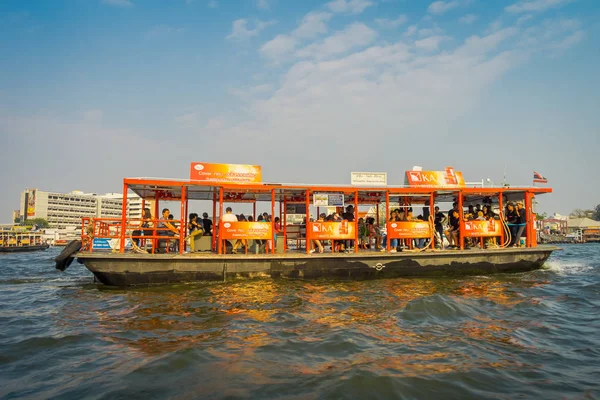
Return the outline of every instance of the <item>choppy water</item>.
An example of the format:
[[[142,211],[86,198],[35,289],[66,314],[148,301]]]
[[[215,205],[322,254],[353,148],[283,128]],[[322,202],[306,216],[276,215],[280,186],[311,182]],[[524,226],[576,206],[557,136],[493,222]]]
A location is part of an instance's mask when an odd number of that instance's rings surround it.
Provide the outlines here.
[[[571,245],[552,256],[545,270],[522,274],[486,276],[456,279],[402,279],[352,282],[324,281],[255,280],[232,283],[193,284],[119,290],[93,285],[91,273],[75,262],[65,274],[54,270],[52,260],[58,250],[30,254],[0,255],[0,398],[274,398],[278,399],[349,398],[381,399],[400,398],[600,398],[600,245]]]

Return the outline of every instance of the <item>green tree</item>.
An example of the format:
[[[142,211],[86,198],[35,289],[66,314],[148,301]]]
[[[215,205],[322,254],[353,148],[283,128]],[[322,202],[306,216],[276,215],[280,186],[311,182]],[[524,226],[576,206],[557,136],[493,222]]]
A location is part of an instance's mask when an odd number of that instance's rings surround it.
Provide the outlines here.
[[[572,211],[569,216],[572,218],[583,218],[587,217],[589,218],[593,213],[593,211],[592,210],[588,210],[580,209],[579,208]]]
[[[543,220],[547,218],[547,214],[545,212],[541,214],[536,214],[536,220]]]
[[[20,221],[20,217],[16,217],[14,220],[15,225],[16,224],[20,224],[21,220]]]
[[[600,204],[598,204],[595,208],[593,213],[592,218],[593,219],[597,221],[600,221]]]
[[[42,218],[34,218],[30,219],[27,219],[23,224],[23,225],[30,226],[36,225],[41,228],[46,228],[50,227],[46,219]]]

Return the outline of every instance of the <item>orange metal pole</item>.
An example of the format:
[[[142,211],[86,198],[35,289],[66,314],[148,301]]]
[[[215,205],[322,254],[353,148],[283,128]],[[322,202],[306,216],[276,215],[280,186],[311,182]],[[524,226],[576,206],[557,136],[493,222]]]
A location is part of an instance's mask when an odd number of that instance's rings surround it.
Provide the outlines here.
[[[275,191],[273,188],[271,191],[271,211],[272,238],[272,246],[271,253],[274,254],[276,245],[275,240],[275,226],[274,222],[275,216]]]
[[[223,187],[219,187],[219,226],[220,224],[222,219],[223,211]],[[220,230],[219,228],[218,248],[218,254],[222,254],[222,248],[223,244],[220,236],[221,234]],[[215,234],[215,232],[212,233]]]
[[[386,198],[385,219],[384,223],[387,225],[388,218],[389,212],[389,204],[390,200],[389,191],[386,190]],[[386,251],[390,252],[390,240],[388,226],[386,226],[386,233],[387,231],[386,240]]]
[[[359,248],[358,244],[359,242],[358,221],[358,191],[355,192],[354,207],[354,218],[355,236],[354,249],[355,253],[358,253],[358,248]]]
[[[525,193],[526,227],[526,247],[531,247],[532,243],[532,238],[531,236],[533,231],[532,226],[532,217],[531,219],[532,211],[531,213],[532,204],[531,193],[527,192]]]
[[[283,218],[281,219],[283,227],[284,247],[284,253],[287,252],[287,204],[287,200],[285,197],[285,192],[283,195],[283,208],[284,212],[283,214]]]
[[[185,244],[185,235],[187,226],[186,222],[187,218],[186,219],[187,203],[187,195],[186,186],[182,186],[181,190],[180,211],[181,215],[180,222],[180,228],[179,249],[179,253],[183,255]]]
[[[501,218],[500,217],[501,230],[500,228],[501,233],[500,240],[500,245],[504,247],[505,241],[504,222],[502,218],[504,217],[503,202],[503,198],[502,193],[501,191],[498,195],[499,203],[499,210]]]
[[[305,233],[305,237],[306,245],[305,246],[306,254],[310,254],[310,220],[310,191],[306,190],[305,194],[306,194],[305,202],[306,208],[306,216]],[[332,249],[333,247],[333,242],[332,244]]]
[[[460,249],[464,251],[464,224],[463,199],[463,195],[461,191],[459,191],[458,194],[458,200],[459,222],[459,236]]]
[[[154,214],[153,229],[153,237],[157,237],[157,227],[158,223],[156,221],[161,218],[159,218],[159,197],[158,190],[155,194]],[[152,253],[154,254],[155,251],[157,246],[158,242],[156,238],[152,238]]]
[[[212,217],[213,221],[212,230],[212,241],[211,250],[215,252],[216,246],[216,232],[217,228],[216,221],[216,201],[217,203],[216,196],[216,192],[213,192],[213,200]]]
[[[127,200],[128,184],[124,182],[123,191],[122,213],[121,220],[120,245],[120,253],[125,253],[125,239],[127,220]]]
[[[433,190],[430,194],[430,210],[429,215],[431,220],[435,221],[435,217],[434,213],[435,211],[434,204],[434,195]],[[431,240],[430,245],[431,249],[435,252],[435,224],[434,224],[429,221],[427,222],[430,222],[430,226],[432,229],[430,240]]]

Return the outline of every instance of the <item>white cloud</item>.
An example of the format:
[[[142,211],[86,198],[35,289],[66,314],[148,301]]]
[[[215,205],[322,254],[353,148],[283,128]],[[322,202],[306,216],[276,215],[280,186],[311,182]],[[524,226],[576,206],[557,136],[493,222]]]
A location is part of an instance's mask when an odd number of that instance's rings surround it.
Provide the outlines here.
[[[284,56],[289,54],[293,52],[297,45],[298,41],[293,37],[289,35],[285,35],[281,34],[261,46],[260,51],[262,54],[272,60],[279,60]]]
[[[215,0],[211,0],[207,3],[207,7],[210,8],[212,8],[213,9],[218,7],[218,2]]]
[[[257,7],[260,9],[266,10],[270,9],[270,5],[268,0],[257,0]]]
[[[155,38],[164,36],[175,33],[179,33],[184,32],[185,29],[180,27],[174,27],[167,25],[156,25],[146,32],[146,37],[151,38]]]
[[[376,37],[378,33],[361,23],[353,23],[342,30],[326,38],[320,43],[313,43],[296,52],[297,57],[323,59],[336,55],[341,54],[358,47],[363,47],[371,43]]]
[[[343,13],[358,14],[363,12],[367,8],[375,4],[371,1],[367,0],[335,0],[325,4],[332,12],[337,13]]]
[[[418,30],[418,26],[416,25],[412,25],[408,27],[404,34],[404,36],[409,37],[414,35],[417,31]]]
[[[461,4],[459,0],[445,1],[440,0],[434,2],[430,4],[428,8],[428,12],[435,14],[442,14],[454,8],[458,8]]]
[[[327,25],[326,23],[331,19],[332,13],[322,12],[307,13],[303,18],[297,29],[294,31],[293,35],[297,37],[304,38],[312,38],[320,34],[328,33]]]
[[[408,21],[408,17],[405,15],[400,15],[398,18],[394,19],[380,18],[375,20],[376,23],[383,28],[390,29],[394,29],[404,24]]]
[[[475,22],[478,18],[476,15],[472,14],[467,14],[459,19],[459,22],[463,24],[469,25]]]
[[[122,7],[133,7],[133,2],[130,0],[101,0],[102,3],[105,4],[113,6]]]
[[[327,23],[333,14],[325,12],[312,12],[305,15],[297,28],[290,34],[281,34],[261,46],[260,50],[261,54],[274,61],[279,61],[283,57],[292,53],[301,42],[302,39],[309,39],[328,32]]]
[[[274,21],[270,21],[266,22],[262,21],[255,21],[251,24],[255,27],[249,29],[249,21],[245,19],[239,19],[234,21],[232,27],[232,31],[226,38],[230,40],[237,40],[235,41],[244,40],[256,36],[263,30],[267,27],[275,23]]]
[[[561,7],[575,0],[521,0],[505,8],[506,11],[512,13],[535,12],[540,12],[545,11],[551,8]]]
[[[577,44],[583,40],[585,36],[585,32],[579,30],[566,37],[561,40],[551,43],[550,47],[556,50],[563,51]]]
[[[434,51],[438,49],[440,45],[441,42],[447,39],[446,37],[442,36],[433,36],[415,41],[415,47],[422,50],[429,51]]]

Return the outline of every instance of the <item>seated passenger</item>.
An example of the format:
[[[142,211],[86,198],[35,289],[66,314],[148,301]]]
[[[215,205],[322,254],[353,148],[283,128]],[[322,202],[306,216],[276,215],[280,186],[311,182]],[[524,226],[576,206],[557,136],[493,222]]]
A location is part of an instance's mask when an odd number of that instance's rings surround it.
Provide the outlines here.
[[[323,250],[323,246],[319,240],[314,239],[309,242],[311,242],[309,246],[310,250],[310,254],[315,252],[314,245],[316,245],[319,253],[323,253],[324,249]],[[316,222],[325,222],[326,214],[322,212]]]
[[[204,234],[204,226],[196,213],[191,213],[189,216],[188,228],[190,243],[190,248],[191,252],[195,252],[195,242],[194,237]]]
[[[167,207],[162,210],[162,219],[157,225],[157,235],[159,236],[178,237],[179,231],[173,225],[170,221],[170,211]],[[158,247],[157,251],[164,249],[161,251],[169,251],[169,249],[172,239],[158,239]],[[172,215],[171,218],[172,221]]]
[[[459,241],[460,221],[459,214],[457,210],[452,210],[451,215],[452,219],[450,221],[450,225],[448,230],[445,235],[448,237],[450,243],[449,248],[454,248],[459,247]]]
[[[212,228],[213,222],[212,220],[208,218],[208,213],[204,212],[202,221],[203,227],[204,235],[211,236],[212,236]]]

